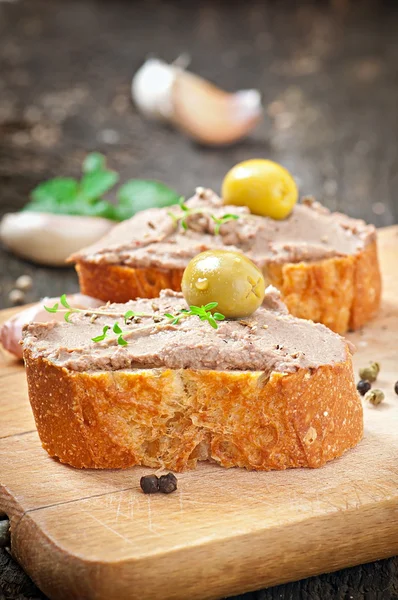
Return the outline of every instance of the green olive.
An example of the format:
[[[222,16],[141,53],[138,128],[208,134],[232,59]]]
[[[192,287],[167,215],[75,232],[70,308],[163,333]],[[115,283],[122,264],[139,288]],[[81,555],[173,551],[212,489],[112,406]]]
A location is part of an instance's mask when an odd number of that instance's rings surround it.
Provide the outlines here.
[[[218,302],[215,312],[220,312],[227,318],[249,317],[263,302],[265,291],[265,282],[261,270],[250,260],[242,254],[236,252],[224,250],[209,250],[198,255],[191,260],[184,271],[181,287],[185,299],[189,305],[201,306],[211,302]]]
[[[253,214],[268,217],[279,220],[284,219],[291,213],[298,198],[298,191],[295,181],[289,172],[280,165],[272,161],[263,159],[251,159],[235,165],[225,176],[222,186],[222,195],[224,204],[231,205],[247,206]]]

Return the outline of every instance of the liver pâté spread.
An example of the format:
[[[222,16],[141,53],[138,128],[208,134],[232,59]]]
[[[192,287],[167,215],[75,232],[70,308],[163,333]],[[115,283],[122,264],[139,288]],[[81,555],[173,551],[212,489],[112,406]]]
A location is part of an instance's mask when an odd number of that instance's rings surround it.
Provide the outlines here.
[[[109,234],[93,245],[72,256],[70,260],[86,260],[90,262],[123,265],[139,268],[151,267],[169,269],[183,269],[191,259],[199,253],[211,249],[226,248],[244,253],[261,268],[272,262],[282,263],[287,262],[314,261],[337,256],[356,254],[375,238],[375,228],[361,220],[356,220],[339,213],[332,213],[320,204],[308,199],[296,205],[287,219],[279,221],[266,217],[252,215],[247,207],[224,206],[221,199],[212,191],[200,189],[186,204],[189,209],[204,209],[194,214],[188,215],[186,231],[168,213],[181,214],[181,209],[177,206],[143,211],[112,229]],[[220,226],[219,235],[215,235],[216,223],[212,217],[219,219],[228,214],[238,215],[238,219],[229,220]]]
[[[93,318],[92,314],[72,314],[71,323],[33,323],[24,328],[24,350],[30,352],[34,358],[41,357],[53,364],[75,371],[87,371],[153,368],[235,370],[260,370],[266,372],[295,372],[299,367],[315,368],[321,365],[345,361],[350,350],[344,339],[322,325],[299,319],[289,315],[279,296],[279,292],[270,286],[266,292],[264,304],[252,315],[243,320],[227,320],[218,322],[218,329],[213,329],[207,321],[201,321],[196,315],[185,318],[175,325],[159,323],[159,319],[166,313],[176,314],[179,310],[187,306],[181,293],[165,290],[155,300],[139,299],[123,304],[111,304],[97,310],[107,313]],[[92,338],[101,334],[105,325],[113,325],[116,319],[119,323],[128,346],[118,346],[116,336],[111,336],[100,342],[92,342]],[[129,310],[150,315],[141,317],[126,325],[122,316]]]

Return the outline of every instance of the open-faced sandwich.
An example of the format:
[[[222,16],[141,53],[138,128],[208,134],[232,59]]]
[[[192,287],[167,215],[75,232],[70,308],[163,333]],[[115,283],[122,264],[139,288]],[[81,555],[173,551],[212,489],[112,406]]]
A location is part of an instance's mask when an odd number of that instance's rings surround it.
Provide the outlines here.
[[[179,291],[184,270],[190,260],[200,252],[211,249],[228,249],[244,253],[262,270],[267,282],[278,288],[289,311],[296,316],[322,323],[339,333],[359,328],[371,318],[379,306],[381,285],[378,262],[375,228],[361,220],[352,219],[340,213],[333,213],[309,198],[296,205],[297,189],[292,178],[285,170],[269,161],[249,161],[237,166],[224,182],[222,199],[210,190],[199,188],[193,198],[177,206],[143,211],[117,226],[99,242],[70,257],[76,264],[82,293],[107,301],[124,302],[137,297],[156,297],[165,287]]]
[[[166,289],[156,299],[142,299],[85,310],[73,309],[64,297],[48,311],[64,310],[66,322],[34,323],[26,326],[23,343],[30,399],[42,444],[49,454],[75,467],[119,468],[137,465],[182,470],[196,467],[197,461],[210,460],[224,466],[263,470],[321,466],[358,444],[363,434],[362,406],[355,385],[349,343],[323,325],[289,315],[276,288],[267,288],[260,270],[242,254],[223,250],[199,255],[187,266],[182,283],[183,294]],[[166,218],[163,212],[153,215],[155,232]],[[218,214],[218,200],[211,195],[208,205]],[[193,237],[188,237],[188,256],[191,251]],[[190,206],[202,206],[198,198]],[[204,217],[198,212],[199,228]],[[133,254],[130,243],[127,252]],[[245,226],[252,228],[250,219]]]

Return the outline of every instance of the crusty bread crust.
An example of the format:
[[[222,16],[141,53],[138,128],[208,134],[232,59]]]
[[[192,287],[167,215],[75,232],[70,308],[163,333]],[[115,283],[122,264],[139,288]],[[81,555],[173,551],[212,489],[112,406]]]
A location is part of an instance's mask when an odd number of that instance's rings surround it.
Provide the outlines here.
[[[302,369],[290,374],[274,373],[268,378],[262,372],[236,371],[211,371],[156,369],[102,372],[75,372],[56,366],[45,359],[33,357],[29,350],[25,350],[29,395],[37,427],[43,446],[50,455],[77,468],[122,468],[138,465],[182,471],[196,466],[198,460],[212,460],[225,467],[243,467],[257,470],[284,469],[294,467],[319,467],[342,454],[361,440],[363,433],[362,405],[355,387],[350,354],[345,362],[322,366],[314,370]]]
[[[180,292],[183,270],[166,270],[154,268],[134,268],[127,266],[79,261],[76,265],[81,291],[86,294],[104,301],[123,303],[136,298],[157,298],[162,289],[170,289]]]
[[[351,329],[357,329],[364,325],[376,312],[380,304],[381,292],[381,281],[377,253],[377,245],[375,241],[365,247],[362,251],[355,255],[326,259],[316,262],[287,263],[283,264],[274,263],[269,265],[265,274],[267,280],[281,291],[282,297],[290,312],[295,316],[323,323],[335,332],[342,334]],[[158,296],[161,289],[169,288],[179,292],[183,270],[165,270],[153,268],[134,268],[126,266],[79,261],[76,266],[79,277],[81,292],[105,301],[118,302],[126,302],[137,297],[153,298]]]
[[[290,263],[282,265],[276,264],[270,265],[267,272],[269,281],[281,291],[282,298],[289,310],[294,316],[320,322],[336,332],[342,334],[349,330],[354,330],[363,326],[376,312],[379,307],[381,298],[381,280],[377,252],[377,244],[375,240],[356,255],[332,258],[312,263]]]

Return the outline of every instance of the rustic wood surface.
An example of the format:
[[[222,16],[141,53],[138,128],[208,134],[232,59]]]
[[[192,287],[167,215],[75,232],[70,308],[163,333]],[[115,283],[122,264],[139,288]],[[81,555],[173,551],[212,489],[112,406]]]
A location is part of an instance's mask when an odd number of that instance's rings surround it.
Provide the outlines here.
[[[328,206],[385,226],[398,221],[396,186],[398,182],[397,123],[398,79],[396,75],[398,14],[397,3],[375,0],[292,3],[228,2],[207,0],[195,5],[174,1],[137,3],[93,0],[67,1],[26,0],[21,2],[0,2],[0,214],[22,207],[32,188],[40,181],[58,174],[77,175],[86,150],[98,149],[106,153],[110,164],[126,178],[132,176],[158,177],[187,195],[199,183],[219,188],[222,176],[235,161],[262,155],[284,163],[298,178],[302,193],[313,193]],[[228,90],[257,86],[263,93],[267,117],[248,140],[230,148],[219,150],[197,147],[172,130],[144,122],[129,102],[129,85],[132,74],[150,52],[171,61],[184,50],[192,54],[192,69]],[[281,600],[300,598],[355,600],[378,598],[387,600],[398,599],[398,559],[392,559],[247,595],[244,599]],[[78,289],[74,270],[37,268],[0,250],[0,307],[10,306],[8,295],[18,274],[27,273],[34,275],[34,286],[25,301]],[[25,599],[42,597],[5,551],[0,549],[0,598]],[[9,427],[18,427],[14,417],[9,416]]]
[[[377,385],[386,392],[386,400],[379,408],[364,405],[365,437],[357,448],[319,470],[304,469],[265,473],[248,472],[242,469],[227,470],[210,464],[201,464],[197,470],[180,474],[178,491],[171,496],[146,497],[139,489],[139,477],[149,469],[141,468],[108,471],[77,470],[50,459],[41,446],[30,414],[24,370],[3,352],[0,368],[0,471],[1,475],[0,510],[9,517],[11,524],[11,551],[42,590],[52,598],[63,600],[151,599],[198,600],[213,599],[263,586],[269,586],[396,554],[398,550],[398,399],[393,389],[396,378],[396,335],[398,331],[398,279],[394,276],[398,254],[398,226],[379,231],[380,259],[384,285],[383,304],[378,316],[364,330],[348,335],[359,349],[354,358],[355,369],[376,357],[382,366]],[[383,574],[397,563],[389,561],[378,568]],[[11,311],[0,314],[1,322]]]

